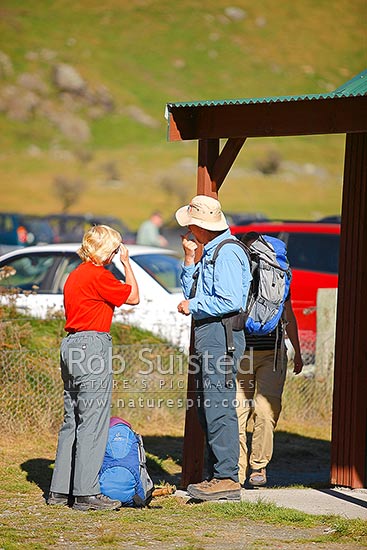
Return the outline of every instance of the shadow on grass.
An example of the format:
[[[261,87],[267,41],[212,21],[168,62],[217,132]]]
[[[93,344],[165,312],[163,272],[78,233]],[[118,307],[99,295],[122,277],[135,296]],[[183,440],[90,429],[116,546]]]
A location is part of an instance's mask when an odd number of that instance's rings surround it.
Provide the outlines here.
[[[295,485],[302,485],[308,487],[328,487],[330,474],[330,442],[321,439],[313,438],[285,431],[276,431],[274,435],[274,451],[272,460],[267,469],[268,487],[285,487]],[[147,453],[154,457],[147,460],[148,469],[155,482],[163,479],[170,483],[179,486],[182,463],[183,438],[166,436],[144,436],[144,443]],[[167,466],[173,463],[177,466],[175,473],[170,475]],[[251,433],[248,433],[248,443],[251,447]]]
[[[165,436],[144,436],[144,446],[148,455],[147,458],[147,468],[154,482],[157,483],[164,481],[177,486],[179,485],[180,481],[182,466],[183,437]]]
[[[53,465],[53,461],[48,459],[42,458],[33,458],[35,459],[30,459],[21,464],[21,469],[27,473],[27,481],[35,483],[43,492],[44,497],[47,497],[52,476],[53,471],[50,467]]]
[[[293,485],[301,485],[311,487],[329,486],[330,476],[330,442],[322,439],[313,438],[289,432],[281,431],[276,431],[274,435],[274,450],[273,457],[267,469],[268,487],[272,486],[285,487]]]
[[[285,487],[293,485],[300,485],[311,487],[328,487],[330,471],[330,442],[323,440],[300,435],[288,432],[276,431],[274,439],[274,451],[273,458],[267,469],[268,487]],[[179,486],[181,474],[183,446],[183,437],[165,436],[155,436],[145,435],[144,444],[147,454],[147,468],[155,484],[163,481]],[[52,467],[53,461],[43,458],[32,458],[21,464],[21,469],[27,472],[27,480],[37,484],[47,496],[52,475]],[[251,444],[251,434],[248,434],[248,443]]]

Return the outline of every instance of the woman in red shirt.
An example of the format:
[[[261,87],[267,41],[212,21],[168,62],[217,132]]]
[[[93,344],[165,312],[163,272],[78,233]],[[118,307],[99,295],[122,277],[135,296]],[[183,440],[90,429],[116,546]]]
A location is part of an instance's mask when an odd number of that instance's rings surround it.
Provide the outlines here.
[[[127,249],[122,243],[122,237],[118,232],[108,226],[98,224],[85,233],[81,247],[77,252],[83,262],[69,275],[64,288],[64,304],[66,319],[65,329],[68,335],[62,340],[60,358],[62,379],[64,384],[64,421],[60,430],[54,471],[47,503],[51,505],[68,505],[72,497],[74,501],[73,508],[78,510],[101,509],[115,509],[121,506],[120,502],[112,499],[100,493],[98,474],[103,461],[108,434],[111,400],[112,374],[112,340],[109,332],[115,307],[119,307],[124,303],[135,305],[139,303],[139,292],[136,280],[132,270]],[[104,268],[118,252],[125,269],[125,284],[118,280],[111,272]]]

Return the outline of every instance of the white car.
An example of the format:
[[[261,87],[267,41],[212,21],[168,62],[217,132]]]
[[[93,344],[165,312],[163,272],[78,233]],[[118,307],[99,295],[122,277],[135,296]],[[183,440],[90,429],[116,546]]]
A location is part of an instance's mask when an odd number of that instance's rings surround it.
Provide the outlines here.
[[[132,267],[138,283],[140,294],[140,303],[136,306],[125,305],[115,311],[114,319],[148,330],[155,334],[184,349],[188,350],[190,331],[190,317],[177,313],[177,305],[183,298],[180,286],[181,261],[176,252],[166,249],[134,245],[128,245]],[[81,261],[76,252],[80,244],[67,244],[39,245],[10,252],[0,257],[0,274],[1,304],[10,298],[5,289],[20,289],[15,299],[17,309],[36,317],[44,318],[48,315],[58,311],[63,312],[63,286],[68,275]],[[124,281],[124,269],[117,254],[111,265],[106,267],[119,279]]]

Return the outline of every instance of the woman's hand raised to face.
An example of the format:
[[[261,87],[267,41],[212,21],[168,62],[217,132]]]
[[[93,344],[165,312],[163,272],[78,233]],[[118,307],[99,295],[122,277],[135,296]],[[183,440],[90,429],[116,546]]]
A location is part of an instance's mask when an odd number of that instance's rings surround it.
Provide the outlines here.
[[[127,248],[122,242],[119,249],[120,255],[120,261],[124,264],[128,262],[129,260],[129,253]]]

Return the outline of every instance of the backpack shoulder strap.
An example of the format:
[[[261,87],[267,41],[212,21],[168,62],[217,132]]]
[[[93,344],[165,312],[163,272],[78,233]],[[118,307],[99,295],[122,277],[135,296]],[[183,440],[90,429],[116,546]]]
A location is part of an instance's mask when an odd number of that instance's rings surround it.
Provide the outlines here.
[[[224,245],[228,243],[235,244],[241,247],[242,249],[245,253],[250,263],[250,255],[248,247],[238,239],[233,239],[229,238],[220,242],[217,246],[212,257],[212,258],[209,263],[214,264],[218,256],[220,250]]]

